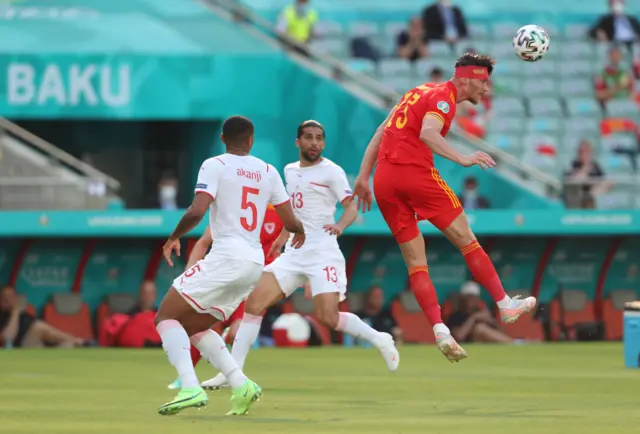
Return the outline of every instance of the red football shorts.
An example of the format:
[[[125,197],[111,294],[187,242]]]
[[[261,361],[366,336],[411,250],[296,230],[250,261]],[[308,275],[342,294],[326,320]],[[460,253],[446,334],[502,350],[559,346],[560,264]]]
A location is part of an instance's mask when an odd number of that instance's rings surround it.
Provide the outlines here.
[[[427,220],[442,231],[449,227],[454,220],[462,213],[463,209],[456,195],[441,177],[435,168],[427,168],[411,165],[398,165],[383,161],[378,164],[374,177],[374,194],[380,210],[387,224],[391,230],[398,243],[405,243],[417,237],[420,233],[418,226],[418,221]]]

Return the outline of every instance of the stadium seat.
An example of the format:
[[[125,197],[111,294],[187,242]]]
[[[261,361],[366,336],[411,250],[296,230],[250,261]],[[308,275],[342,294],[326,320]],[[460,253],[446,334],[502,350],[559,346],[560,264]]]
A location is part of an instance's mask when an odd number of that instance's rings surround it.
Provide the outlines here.
[[[343,33],[343,29],[341,24],[337,22],[333,21],[327,21],[321,20],[315,25],[314,30],[320,37],[324,38],[328,37],[341,36]]]
[[[570,117],[565,120],[565,129],[568,134],[582,138],[592,137],[600,134],[600,118],[596,116],[588,117],[578,115],[574,117]]]
[[[485,53],[489,52],[491,47],[491,43],[482,40],[478,40],[474,39],[470,41],[465,41],[455,44],[454,51],[457,56],[460,56],[465,53],[472,49],[480,53]]]
[[[482,40],[490,38],[490,34],[491,34],[489,26],[483,23],[471,22],[469,25],[469,32],[470,36],[474,41],[480,39]],[[463,43],[458,45],[464,45]]]
[[[513,34],[511,37],[507,39],[503,38],[495,40],[490,47],[490,53],[498,59],[504,58],[508,58],[514,55],[514,49],[512,43]],[[498,67],[500,65],[498,62]]]
[[[594,116],[601,115],[601,109],[599,105],[595,99],[591,98],[568,98],[567,101],[567,108],[569,116]]]
[[[584,77],[592,78],[596,71],[596,66],[593,61],[582,61],[577,60],[569,62],[562,62],[559,67],[559,71],[561,76],[565,78]]]
[[[633,209],[635,206],[634,201],[634,197],[629,192],[623,191],[613,191],[600,194],[595,197],[597,209]]]
[[[529,120],[527,126],[527,131],[531,133],[541,133],[556,134],[560,132],[562,128],[563,119],[544,117],[536,117]]]
[[[508,40],[510,45],[512,39],[515,35],[517,31],[523,25],[516,22],[498,22],[493,25],[492,34],[493,32],[494,39],[501,40]]]
[[[494,94],[501,95],[505,94],[508,95],[518,95],[522,93],[523,81],[521,77],[513,76],[499,76],[492,81],[493,91]]]
[[[616,290],[610,292],[608,297],[604,300],[603,307],[603,320],[605,324],[605,335],[608,340],[620,340],[623,335],[623,313],[625,303],[637,300],[638,296],[636,290]]]
[[[560,94],[566,97],[594,97],[594,88],[592,80],[585,78],[565,78],[560,82],[559,89]]]
[[[376,66],[374,62],[368,59],[352,58],[347,61],[348,67],[357,72],[370,76],[374,76],[376,72]]]
[[[529,97],[544,97],[542,96],[550,97],[552,96],[557,97],[558,95],[557,80],[550,78],[536,78],[538,79],[529,78],[524,80],[520,94]],[[536,115],[536,113],[532,111],[532,115]]]
[[[346,57],[347,51],[347,45],[345,40],[341,38],[327,38],[313,41],[309,44],[311,49],[320,53],[340,58]]]
[[[347,32],[350,37],[373,37],[379,33],[378,25],[376,23],[368,21],[356,21],[352,22],[348,25]]]
[[[384,79],[384,78],[411,77],[412,71],[411,64],[407,60],[401,59],[384,59],[379,62],[379,68],[378,68],[380,76]]]
[[[65,332],[77,337],[87,340],[92,340],[94,337],[91,321],[90,310],[87,304],[83,302],[79,295],[74,293],[61,293],[52,295],[52,301],[45,306],[43,318],[49,324]]]
[[[630,99],[613,99],[608,101],[606,105],[606,112],[608,116],[615,117],[622,117],[637,118],[640,109],[634,101]]]
[[[599,159],[599,161],[605,173],[613,174],[618,175],[629,175],[633,173],[633,169],[631,161],[629,157],[625,155],[609,154],[611,153],[603,153]]]
[[[391,312],[398,325],[404,332],[405,341],[412,343],[435,343],[435,340],[431,325],[428,322],[425,316],[421,310],[412,292],[407,291],[399,295],[398,300],[394,301],[391,306]]]
[[[428,43],[428,51],[430,56],[435,57],[446,57],[450,56],[455,52],[453,47],[449,43],[438,41],[433,41]]]
[[[553,156],[547,155],[540,155],[537,151],[533,150],[526,150],[522,158],[522,162],[527,165],[535,167],[539,170],[546,172],[550,174],[559,174],[562,169],[557,158]]]
[[[522,152],[521,141],[521,137],[517,135],[513,134],[490,134],[486,139],[488,142],[502,150],[514,154],[518,154]]]
[[[525,68],[526,63],[520,60],[515,59],[513,60],[506,60],[502,61],[496,65],[494,72],[491,77],[499,77],[504,75],[513,76],[520,76]]]
[[[533,62],[524,69],[525,74],[528,78],[532,78],[536,80],[543,76],[548,77],[556,77],[559,72],[558,65],[555,61],[548,59],[544,59],[537,62]]]
[[[400,94],[403,94],[417,85],[420,82],[414,78],[408,77],[388,77],[383,80],[383,85],[389,89],[389,90],[394,91]]]
[[[408,28],[408,22],[388,22],[383,27],[383,32],[384,37],[391,39],[395,42],[397,37],[400,33]]]
[[[501,320],[499,311],[496,311],[496,317],[500,322],[503,329],[512,339],[522,339],[530,341],[544,341],[544,334],[542,325],[540,321],[534,318],[533,314],[527,314],[523,315],[514,323],[502,323]],[[521,290],[519,291],[510,291],[506,294],[512,297],[518,295],[524,298],[531,295],[530,291],[526,290]]]
[[[632,151],[637,149],[637,138],[629,134],[614,134],[612,135],[604,136],[601,140],[603,150],[607,151],[624,150],[628,150]]]
[[[564,115],[563,109],[558,98],[548,97],[546,98],[530,98],[529,103],[530,112],[538,116],[553,117],[563,117]]]
[[[495,100],[493,110],[496,116],[504,115],[517,116],[525,116],[525,107],[522,99],[514,97],[503,97]]]
[[[559,48],[560,54],[562,58],[568,61],[572,61],[575,59],[584,60],[591,59],[595,57],[595,48],[593,43],[589,41],[569,41],[561,44]]]
[[[489,130],[492,134],[507,133],[520,133],[524,130],[525,124],[525,119],[522,117],[502,117],[501,115],[499,119],[493,118],[490,122],[489,126]],[[504,116],[511,115],[511,113],[505,113]]]
[[[577,324],[594,322],[595,320],[593,305],[588,299],[586,292],[579,290],[565,290],[561,292],[559,299],[552,300],[550,305],[551,315],[551,320],[554,325],[554,332],[559,332],[563,324],[567,329],[569,338],[575,338],[575,327]]]
[[[566,39],[574,40],[585,39],[589,30],[589,25],[584,23],[573,23],[565,25],[564,30],[564,35]]]

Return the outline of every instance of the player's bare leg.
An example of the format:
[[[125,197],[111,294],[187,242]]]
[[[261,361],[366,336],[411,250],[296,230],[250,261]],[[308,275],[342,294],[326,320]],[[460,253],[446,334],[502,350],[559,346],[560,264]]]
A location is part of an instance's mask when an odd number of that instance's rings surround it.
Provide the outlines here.
[[[533,296],[521,300],[517,297],[509,298],[505,292],[500,279],[491,260],[479,243],[469,226],[466,215],[463,211],[446,229],[442,230],[443,234],[460,250],[475,280],[487,289],[500,309],[502,321],[506,323],[513,323],[524,313],[532,312],[536,305],[536,300]]]
[[[418,233],[414,238],[404,242],[399,242],[399,246],[409,271],[410,284],[417,301],[433,327],[438,349],[452,362],[457,362],[467,357],[467,353],[454,339],[449,329],[442,321],[441,311],[434,286],[429,275],[427,263],[425,244],[423,236],[417,231],[417,227],[408,234],[399,234],[395,237],[400,241],[412,234]]]
[[[265,310],[272,306],[284,297],[284,295],[278,282],[274,275],[268,272],[263,272],[257,285],[245,302],[245,311],[244,316],[236,334],[235,340],[233,344],[231,354],[238,365],[242,369],[248,354],[258,337],[263,317]],[[229,387],[229,381],[222,372],[213,378],[202,383],[202,387],[211,390],[217,390],[223,387]]]
[[[400,357],[395,345],[393,338],[390,334],[379,332],[372,328],[364,322],[355,314],[348,312],[340,312],[338,307],[340,298],[340,294],[336,292],[334,293],[325,293],[316,295],[313,299],[314,303],[314,312],[319,322],[333,330],[349,334],[356,338],[366,340],[376,347],[382,355],[390,371],[396,371],[399,365]]]

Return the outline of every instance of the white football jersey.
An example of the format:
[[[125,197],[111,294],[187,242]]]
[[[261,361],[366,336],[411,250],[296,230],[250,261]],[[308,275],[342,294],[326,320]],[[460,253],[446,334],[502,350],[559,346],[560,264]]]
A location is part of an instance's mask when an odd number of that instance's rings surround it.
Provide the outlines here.
[[[325,243],[333,243],[337,244],[336,237],[327,233],[324,229],[325,224],[335,224],[336,205],[353,195],[344,171],[340,166],[325,158],[320,163],[306,167],[300,167],[300,162],[292,163],[286,166],[284,171],[286,184],[295,215],[301,220],[305,229],[306,241],[302,248]]]
[[[264,264],[264,256],[260,241],[260,234],[266,210],[269,203],[279,206],[290,200],[284,187],[282,179],[274,167],[253,156],[239,156],[231,154],[224,154],[206,160],[201,166],[195,191],[211,195],[215,199],[210,207],[209,217],[213,243],[209,254],[242,258]]]

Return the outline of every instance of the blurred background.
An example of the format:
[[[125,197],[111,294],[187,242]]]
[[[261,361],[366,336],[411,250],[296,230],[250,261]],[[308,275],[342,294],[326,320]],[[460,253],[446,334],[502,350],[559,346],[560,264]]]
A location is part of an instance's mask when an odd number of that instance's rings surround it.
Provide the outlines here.
[[[201,0],[13,0],[0,2],[0,283],[6,285],[0,295],[2,338],[6,346],[159,345],[154,329],[137,341],[118,340],[119,332],[142,313],[152,313],[184,263],[185,254],[172,270],[161,259],[160,247],[191,200],[198,168],[205,158],[225,151],[219,138],[222,120],[236,114],[248,116],[257,127],[253,154],[280,169],[297,158],[294,129],[303,120],[316,119],[327,128],[326,156],[342,166],[353,181],[369,138],[404,91],[420,83],[448,80],[458,54],[475,50],[497,58],[491,93],[480,106],[460,106],[450,140],[462,151],[488,150],[498,162],[498,169],[484,172],[437,160],[438,169],[465,205],[473,228],[494,261],[509,293],[539,297],[541,310],[509,327],[498,325],[491,301],[471,280],[462,257],[428,222],[421,227],[427,240],[430,271],[449,324],[462,325],[474,312],[483,311],[495,334],[471,333],[470,341],[509,342],[568,340],[620,340],[624,302],[637,299],[640,288],[640,123],[639,111],[640,45],[639,1],[610,0],[531,2],[480,0]],[[341,308],[357,312],[377,327],[408,343],[431,342],[429,327],[409,289],[403,260],[378,211],[361,216],[339,241],[347,260],[350,296]],[[521,62],[514,53],[511,39],[524,24],[540,24],[551,37],[551,49],[544,59],[535,63]],[[298,312],[310,318],[315,344],[354,344],[314,324],[310,302],[300,290],[288,302],[277,307],[276,313]],[[5,339],[10,316],[19,316],[18,339]],[[202,223],[184,243],[186,252],[206,227]],[[41,330],[33,341],[23,338],[34,326]],[[262,331],[268,345],[271,330]]]

